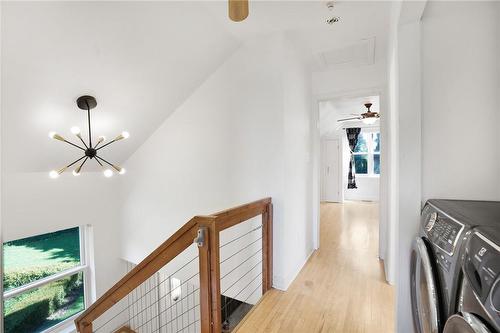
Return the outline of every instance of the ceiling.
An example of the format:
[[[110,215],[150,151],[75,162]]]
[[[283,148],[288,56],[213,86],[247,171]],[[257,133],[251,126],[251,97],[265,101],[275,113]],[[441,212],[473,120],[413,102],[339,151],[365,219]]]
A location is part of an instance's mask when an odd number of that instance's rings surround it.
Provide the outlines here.
[[[2,4],[2,110],[4,157],[3,161],[7,171],[46,171],[63,166],[79,156],[79,150],[48,138],[48,131],[56,131],[65,137],[71,138],[70,127],[76,125],[85,130],[86,115],[76,107],[75,99],[82,94],[91,94],[97,98],[98,106],[92,113],[94,133],[112,138],[123,130],[130,131],[131,138],[104,149],[102,157],[117,163],[123,162],[146,140],[165,118],[179,105],[238,47],[239,42],[209,15],[205,15],[196,3],[149,2],[16,2]]]
[[[214,71],[247,39],[275,32],[286,32],[310,60],[312,70],[327,70],[329,65],[318,63],[318,55],[325,53],[334,54],[365,39],[374,39],[375,59],[385,56],[385,36],[388,28],[390,2],[375,2],[341,1],[332,12],[341,17],[341,22],[330,26],[324,22],[330,14],[323,1],[251,1],[249,18],[241,23],[230,22],[227,17],[227,2],[104,2],[90,1],[86,2],[2,2],[2,74],[2,129],[3,162],[5,170],[21,172],[46,171],[60,167],[79,157],[79,151],[61,142],[48,139],[47,132],[55,131],[68,138],[72,138],[69,128],[76,125],[86,130],[85,112],[78,110],[74,101],[82,94],[91,94],[97,98],[98,106],[92,114],[94,136],[103,135],[111,138],[123,130],[130,131],[131,139],[119,142],[103,151],[103,157],[118,164],[125,161],[194,90]]]
[[[367,111],[363,104],[368,103],[372,103],[371,111],[380,113],[380,103],[379,96],[364,96],[362,97],[357,97],[341,98],[333,100],[323,101],[319,103],[320,135],[324,136],[332,134],[345,126],[366,127],[366,126],[362,121],[357,120],[342,122],[338,122],[338,119],[349,118]],[[371,126],[379,126],[379,120],[378,122]]]

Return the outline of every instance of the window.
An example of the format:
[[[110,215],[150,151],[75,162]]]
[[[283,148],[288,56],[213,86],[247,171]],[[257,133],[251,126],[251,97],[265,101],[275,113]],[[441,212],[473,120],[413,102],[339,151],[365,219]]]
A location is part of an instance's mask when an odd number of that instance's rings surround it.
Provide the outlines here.
[[[89,302],[90,277],[85,242],[86,227],[77,227],[60,231],[7,242],[3,243],[4,259],[3,263],[4,275],[3,279],[4,293],[4,332],[42,332],[72,324],[75,315],[84,310]]]
[[[354,157],[355,171],[357,175],[378,176],[380,173],[380,132],[362,132],[358,137],[358,141],[353,153]]]

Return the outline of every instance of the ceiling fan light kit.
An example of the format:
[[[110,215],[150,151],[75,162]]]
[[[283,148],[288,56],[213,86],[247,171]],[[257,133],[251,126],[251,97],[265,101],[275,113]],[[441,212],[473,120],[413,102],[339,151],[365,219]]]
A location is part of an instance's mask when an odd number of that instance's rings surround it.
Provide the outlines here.
[[[363,113],[356,117],[353,117],[341,119],[337,120],[337,122],[351,121],[356,120],[361,120],[364,124],[368,125],[372,125],[376,123],[376,122],[380,117],[379,113],[377,112],[372,112],[370,109],[372,105],[372,103],[365,103],[364,105],[367,109],[367,111]]]
[[[95,98],[91,96],[86,95],[78,98],[76,102],[78,107],[83,110],[87,111],[88,125],[88,144],[82,136],[80,128],[73,126],[70,130],[82,143],[83,147],[67,140],[63,137],[55,132],[50,132],[49,137],[56,140],[64,142],[83,151],[83,156],[58,170],[54,170],[50,171],[49,176],[54,179],[57,178],[69,168],[78,163],[81,162],[71,173],[75,176],[79,176],[83,167],[88,159],[95,160],[104,170],[103,172],[104,176],[108,178],[114,175],[113,169],[119,174],[125,174],[125,169],[108,161],[100,156],[100,150],[119,140],[126,139],[130,136],[128,132],[124,131],[111,141],[105,144],[101,145],[106,139],[104,136],[99,136],[95,145],[93,145],[92,140],[91,122],[90,111],[97,106],[97,102]]]

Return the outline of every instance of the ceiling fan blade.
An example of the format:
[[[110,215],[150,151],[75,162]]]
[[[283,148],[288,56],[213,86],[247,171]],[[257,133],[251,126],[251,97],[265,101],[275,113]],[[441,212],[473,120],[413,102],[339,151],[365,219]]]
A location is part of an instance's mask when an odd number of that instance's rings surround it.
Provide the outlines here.
[[[247,18],[249,13],[249,9],[248,0],[228,0],[228,7],[229,17],[232,21],[237,22],[243,21],[243,20]]]
[[[337,122],[347,121],[352,120],[359,120],[363,118],[359,117],[353,117],[351,118],[346,118],[337,120]]]

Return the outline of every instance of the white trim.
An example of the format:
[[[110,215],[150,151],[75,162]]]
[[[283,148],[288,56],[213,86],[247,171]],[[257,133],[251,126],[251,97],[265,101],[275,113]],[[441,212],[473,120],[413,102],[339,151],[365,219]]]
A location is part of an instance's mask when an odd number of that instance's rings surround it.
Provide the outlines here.
[[[54,332],[61,333],[67,333],[76,332],[76,327],[74,323],[74,320],[85,310],[83,310],[66,319],[43,331],[40,333],[50,333]]]
[[[87,309],[90,305],[96,299],[93,249],[92,234],[92,228],[89,224],[84,226],[78,226],[79,230],[80,258],[80,265],[68,269],[38,280],[32,282],[23,286],[12,289],[3,293],[3,300],[11,298],[31,290],[48,284],[69,276],[82,272],[84,280],[84,309]],[[83,310],[43,331],[44,332],[61,332],[68,333],[77,331],[73,321]],[[2,323],[4,316],[2,314]],[[3,241],[2,246],[3,249]]]
[[[90,225],[86,225],[79,227],[83,232],[84,237],[80,244],[83,246],[85,257],[86,271],[84,275],[85,282],[85,286],[91,286],[88,288],[84,288],[85,306],[87,309],[96,299],[96,290],[95,267],[94,253],[93,232],[93,227]]]
[[[332,136],[328,137],[321,138],[321,150],[320,154],[321,162],[320,193],[320,202],[335,202],[344,203],[343,178],[343,157],[342,138],[337,136]],[[338,153],[337,166],[339,171],[338,174],[338,191],[337,197],[338,201],[327,200],[326,196],[325,181],[327,173],[327,170],[324,168],[326,163],[325,160],[325,155],[326,145],[328,141],[337,141],[337,147]]]
[[[79,265],[79,266],[74,267],[60,272],[44,278],[37,280],[25,285],[4,292],[3,299],[5,300],[16,296],[23,293],[31,290],[45,285],[59,280],[65,277],[73,275],[80,272],[85,272],[86,266]]]

